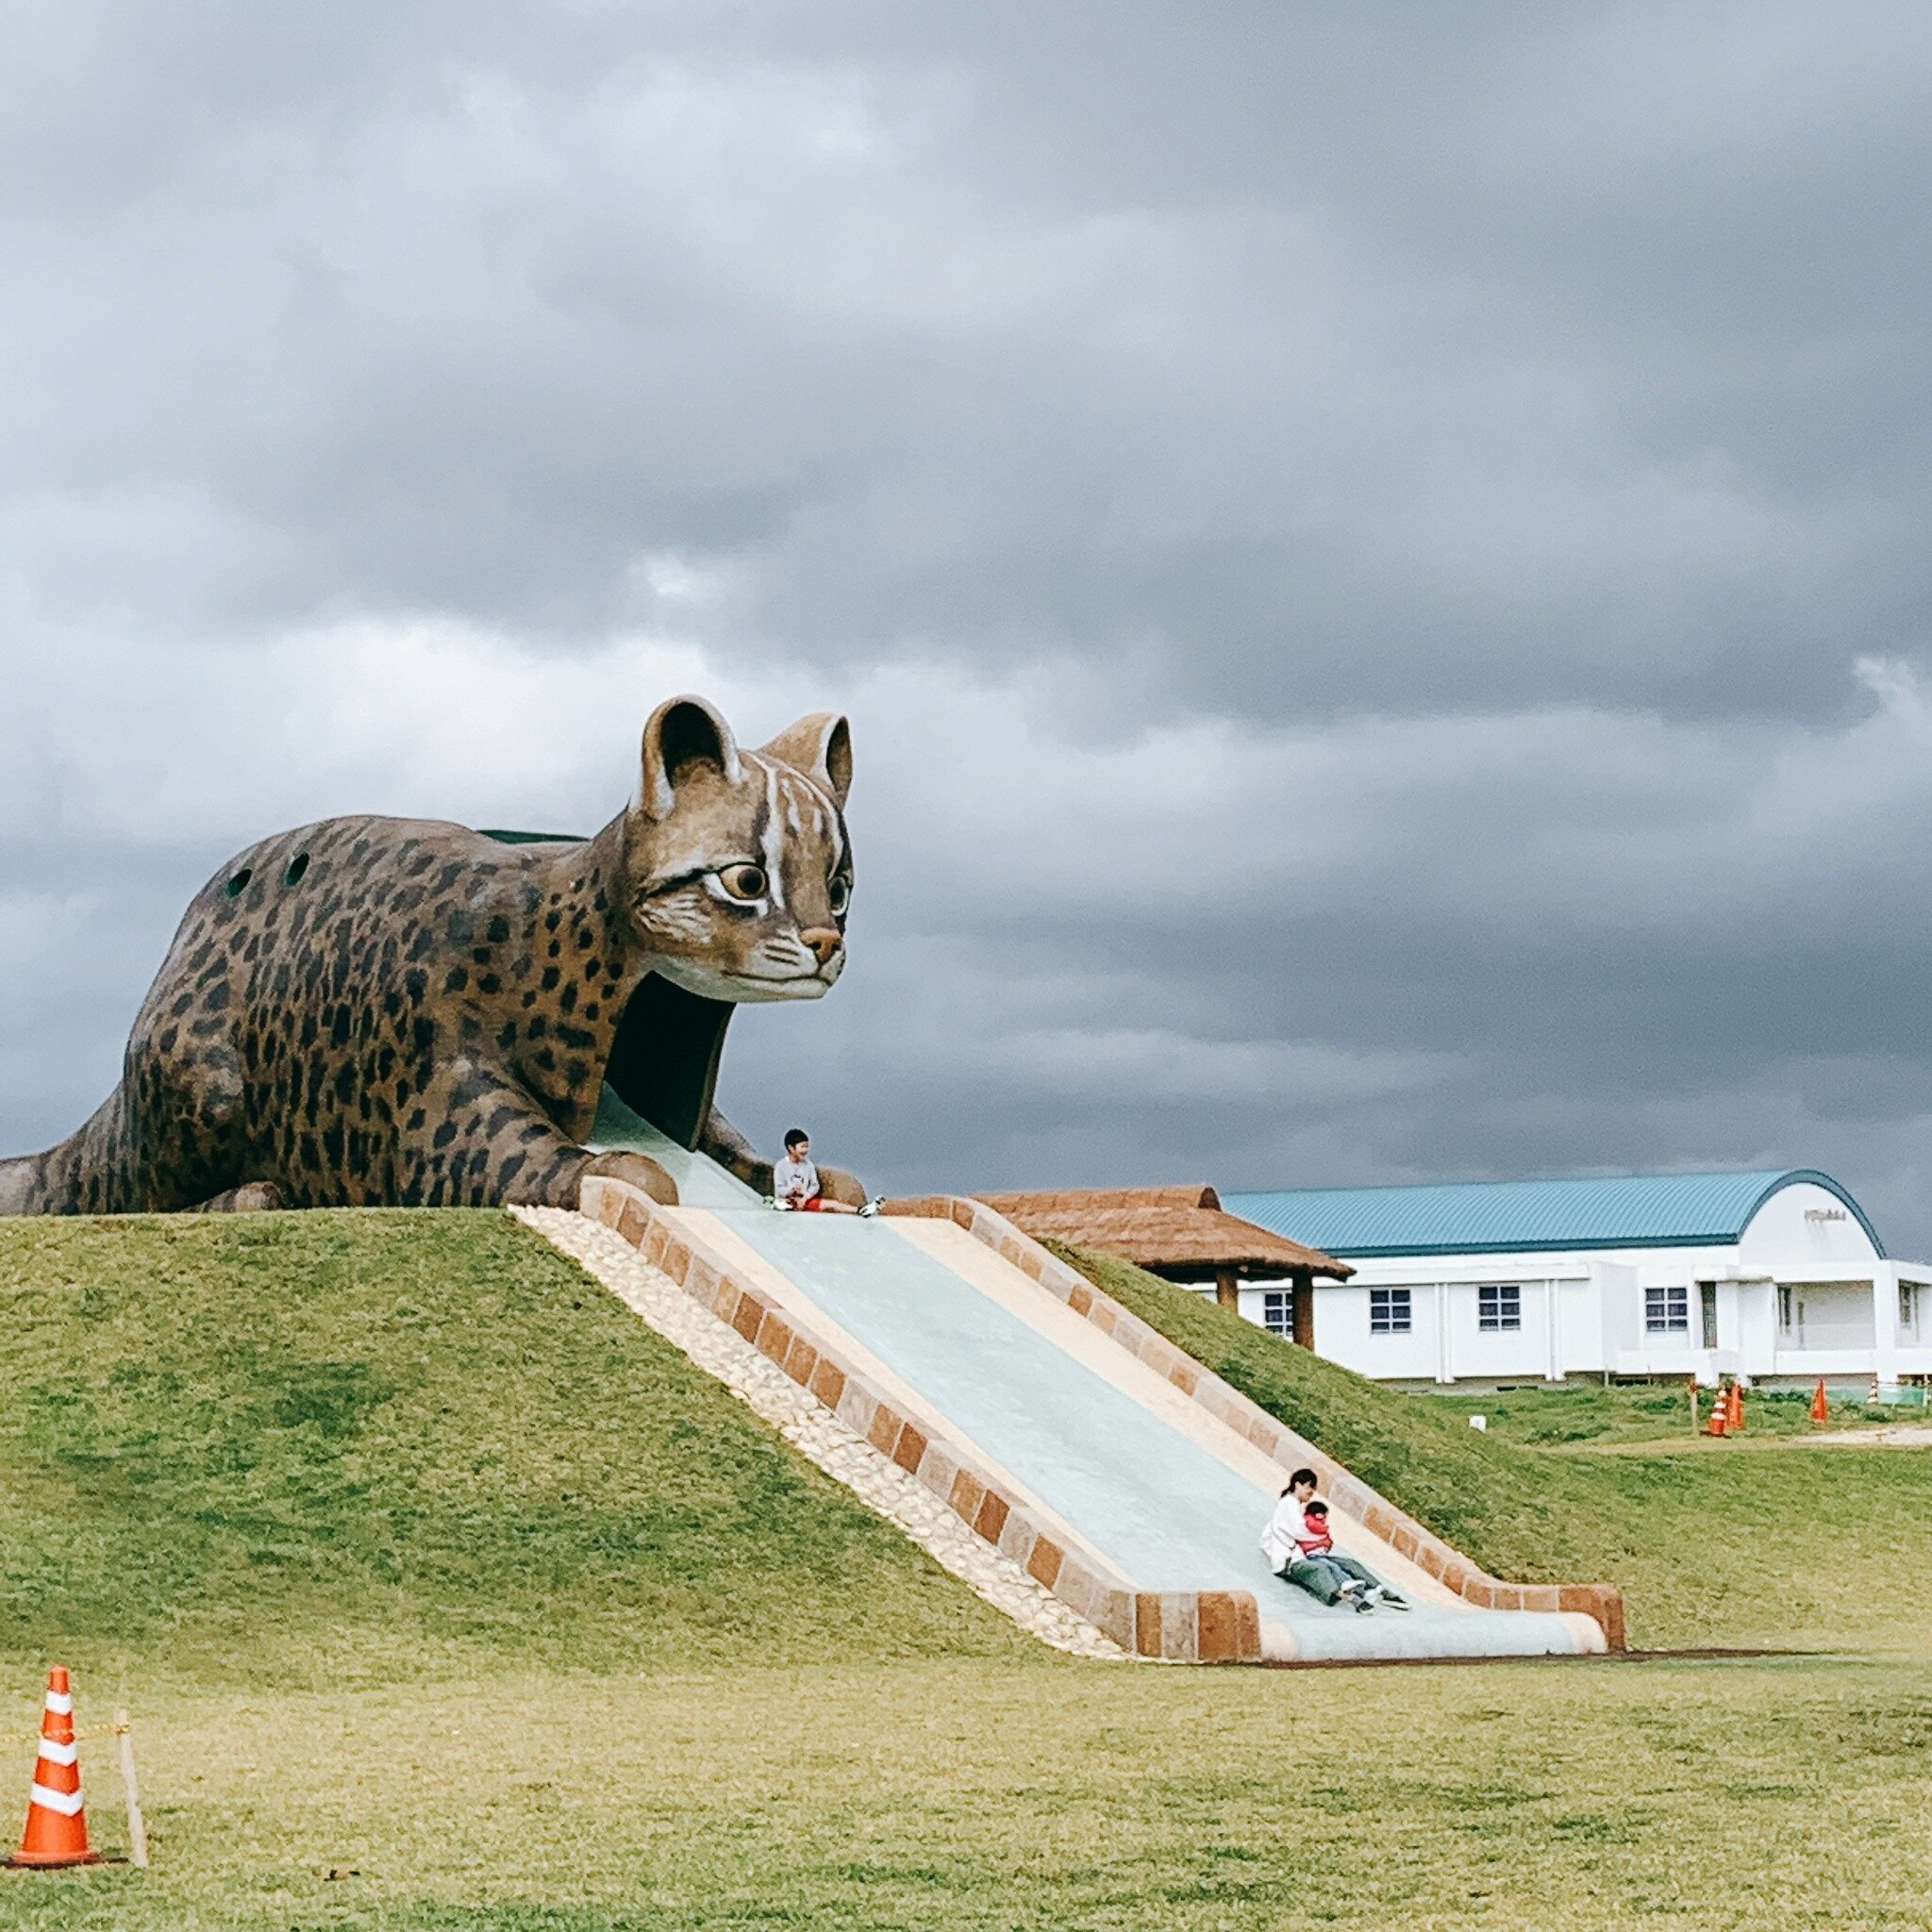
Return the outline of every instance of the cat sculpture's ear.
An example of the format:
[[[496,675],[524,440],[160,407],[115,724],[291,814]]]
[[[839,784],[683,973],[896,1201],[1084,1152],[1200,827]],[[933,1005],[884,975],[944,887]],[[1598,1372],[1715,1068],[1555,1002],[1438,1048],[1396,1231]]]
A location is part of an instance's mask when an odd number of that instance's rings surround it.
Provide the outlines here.
[[[733,733],[720,713],[705,700],[690,695],[666,700],[652,714],[643,729],[640,808],[646,817],[659,822],[671,813],[677,791],[699,766],[710,766],[728,783],[737,783],[742,772]]]
[[[801,718],[760,748],[763,754],[783,761],[813,780],[832,796],[841,811],[845,805],[853,777],[850,729],[844,715],[824,711]]]

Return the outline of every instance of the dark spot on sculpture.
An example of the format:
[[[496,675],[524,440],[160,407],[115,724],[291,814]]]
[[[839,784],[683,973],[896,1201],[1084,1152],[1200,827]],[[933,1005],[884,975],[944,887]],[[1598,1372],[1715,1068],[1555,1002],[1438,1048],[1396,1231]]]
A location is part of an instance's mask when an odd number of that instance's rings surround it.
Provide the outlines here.
[[[246,889],[252,877],[252,868],[243,867],[229,877],[225,886],[225,891],[229,899],[239,897]]]
[[[306,852],[297,855],[291,862],[285,871],[283,883],[287,887],[292,887],[300,883],[308,869],[309,862],[309,856]]]

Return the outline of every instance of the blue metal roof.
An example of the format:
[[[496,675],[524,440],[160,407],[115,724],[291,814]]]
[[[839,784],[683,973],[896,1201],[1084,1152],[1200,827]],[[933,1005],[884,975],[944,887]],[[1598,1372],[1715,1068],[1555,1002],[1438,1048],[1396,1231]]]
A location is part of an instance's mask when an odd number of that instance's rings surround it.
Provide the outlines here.
[[[1799,1182],[1816,1185],[1835,1195],[1860,1224],[1881,1257],[1886,1253],[1874,1226],[1853,1197],[1830,1176],[1811,1169],[1227,1193],[1221,1195],[1224,1209],[1279,1234],[1342,1258],[1639,1247],[1722,1245],[1735,1242],[1765,1200]]]

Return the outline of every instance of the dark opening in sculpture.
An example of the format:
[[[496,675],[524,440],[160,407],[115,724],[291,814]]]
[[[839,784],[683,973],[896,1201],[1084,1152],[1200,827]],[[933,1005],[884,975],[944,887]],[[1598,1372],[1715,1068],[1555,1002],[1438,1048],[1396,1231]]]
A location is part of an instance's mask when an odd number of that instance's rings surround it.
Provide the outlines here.
[[[274,837],[237,856],[194,898],[130,1033],[121,1084],[82,1129],[46,1153],[0,1162],[0,1213],[62,1213],[350,1205],[574,1205],[587,1174],[614,1173],[670,1201],[676,1191],[665,1170],[638,1151],[593,1153],[589,1146],[606,1082],[624,1105],[680,1146],[703,1149],[760,1188],[770,1171],[712,1103],[724,1034],[737,1003],[823,996],[842,971],[853,867],[842,810],[852,778],[849,729],[834,713],[806,717],[757,751],[741,750],[713,708],[689,696],[662,704],[645,725],[639,799],[589,841],[482,833],[441,822],[344,817]],[[858,1195],[849,1176],[826,1174],[828,1191]]]

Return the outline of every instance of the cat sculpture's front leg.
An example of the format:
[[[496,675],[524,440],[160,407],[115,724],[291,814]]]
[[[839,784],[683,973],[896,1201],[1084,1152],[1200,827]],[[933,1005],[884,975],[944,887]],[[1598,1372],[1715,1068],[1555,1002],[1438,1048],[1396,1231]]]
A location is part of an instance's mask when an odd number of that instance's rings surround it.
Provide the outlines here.
[[[400,1157],[405,1204],[432,1206],[541,1206],[577,1208],[582,1181],[594,1175],[632,1184],[662,1205],[676,1205],[679,1195],[674,1179],[656,1160],[627,1149],[597,1154],[564,1136],[527,1091],[508,1073],[472,1058],[449,1061],[405,1123]]]
[[[714,1105],[710,1109],[700,1135],[697,1151],[713,1159],[756,1191],[769,1196],[774,1191],[774,1164],[760,1156],[755,1147]]]

